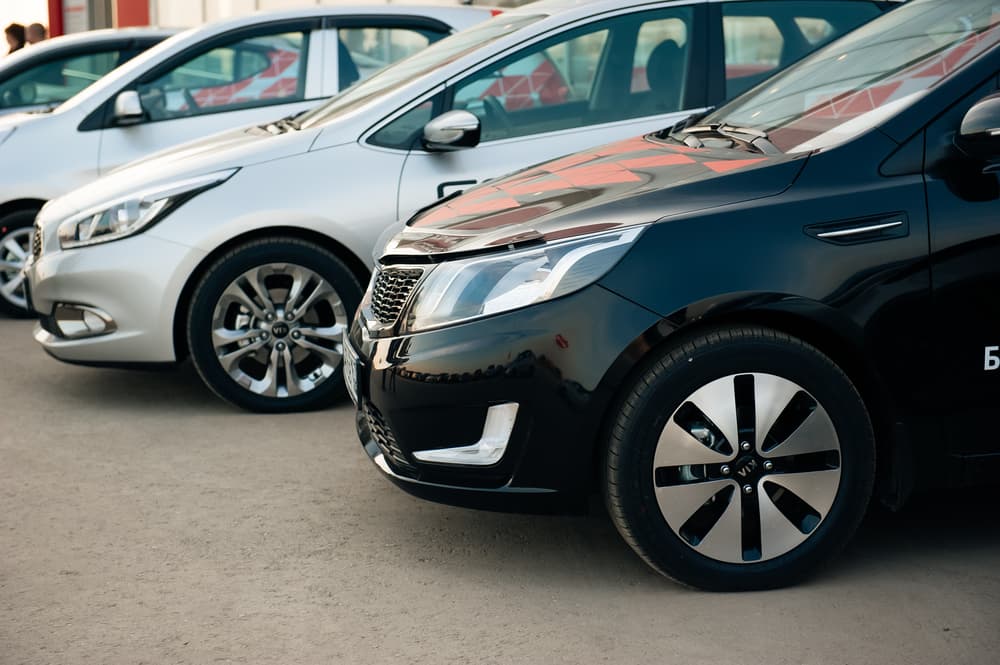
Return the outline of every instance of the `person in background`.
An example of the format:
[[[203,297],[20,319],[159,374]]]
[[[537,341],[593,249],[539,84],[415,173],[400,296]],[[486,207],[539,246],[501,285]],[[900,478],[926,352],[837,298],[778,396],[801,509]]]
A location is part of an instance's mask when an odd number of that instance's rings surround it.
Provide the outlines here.
[[[47,39],[47,28],[43,25],[39,23],[33,23],[28,25],[25,31],[27,45],[31,45],[36,44]]]
[[[12,23],[5,28],[5,36],[9,48],[8,55],[24,47],[26,39],[26,33],[25,28],[22,24],[16,23]]]

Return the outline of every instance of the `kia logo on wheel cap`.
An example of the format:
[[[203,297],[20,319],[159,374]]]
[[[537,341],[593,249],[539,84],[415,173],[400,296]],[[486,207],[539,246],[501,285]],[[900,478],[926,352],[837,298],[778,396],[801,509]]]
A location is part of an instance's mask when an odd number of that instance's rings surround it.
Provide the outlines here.
[[[290,330],[288,324],[284,322],[279,321],[272,326],[271,330],[273,335],[277,338],[283,338],[288,335]]]

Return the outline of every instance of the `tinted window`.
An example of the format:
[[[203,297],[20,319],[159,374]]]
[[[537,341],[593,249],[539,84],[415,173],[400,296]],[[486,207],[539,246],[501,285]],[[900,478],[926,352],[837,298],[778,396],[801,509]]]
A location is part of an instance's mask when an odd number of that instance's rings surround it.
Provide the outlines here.
[[[533,45],[478,72],[455,87],[453,108],[468,110],[481,119],[483,141],[508,138],[680,111],[687,82],[691,50],[688,38],[694,11],[686,6],[665,10],[628,15],[594,23]]]
[[[839,0],[820,0],[813,2],[783,2],[779,0],[732,2],[723,4],[723,30],[725,47],[726,87],[727,97],[733,97],[801,58],[828,41],[865,23],[881,13],[877,6],[871,3]]]
[[[273,103],[298,101],[304,98],[308,34],[301,32],[290,32],[275,35],[257,36],[214,48],[180,64],[153,81],[138,86],[144,109],[152,121],[253,107]]]
[[[298,120],[303,128],[327,123],[347,113],[382,95],[391,93],[397,87],[431,72],[528,25],[540,19],[541,15],[506,16],[501,15],[443,39],[430,47],[378,72],[369,79],[335,96],[304,115]]]
[[[915,102],[946,76],[1000,43],[1000,27],[995,0],[968,0],[960,4],[944,3],[934,0],[912,0],[875,21],[862,27],[779,74],[765,86],[739,98],[707,118],[706,123],[729,123],[768,132],[771,141],[784,151],[802,152],[831,146],[856,136]]]
[[[122,58],[118,50],[62,57],[33,67],[16,75],[0,84],[0,107],[7,108],[37,104],[54,104],[63,102],[84,89],[118,66]]]
[[[432,31],[401,27],[349,27],[337,29],[340,42],[339,85],[341,91],[356,81],[367,78],[383,67],[423,50],[430,44],[444,37],[443,33]]]

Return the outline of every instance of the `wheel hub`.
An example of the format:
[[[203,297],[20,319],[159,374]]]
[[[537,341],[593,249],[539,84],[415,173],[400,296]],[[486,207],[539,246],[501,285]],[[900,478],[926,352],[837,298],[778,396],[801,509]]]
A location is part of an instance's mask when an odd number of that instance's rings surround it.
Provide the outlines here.
[[[292,264],[268,264],[247,271],[235,279],[220,295],[213,314],[212,337],[216,355],[223,368],[235,382],[253,393],[269,397],[286,398],[310,392],[334,375],[340,368],[343,350],[343,333],[349,321],[339,294],[317,272]]]
[[[763,467],[763,459],[757,455],[752,454],[742,456],[733,464],[734,476],[742,482],[748,482],[757,480],[762,474],[758,473]]]
[[[840,445],[834,425],[821,405],[796,383],[774,375],[756,373],[727,376],[704,385],[687,398],[670,417],[657,442],[653,463],[654,494],[665,522],[684,543],[706,557],[728,563],[751,563],[771,559],[793,550],[808,539],[831,509],[840,484]]]

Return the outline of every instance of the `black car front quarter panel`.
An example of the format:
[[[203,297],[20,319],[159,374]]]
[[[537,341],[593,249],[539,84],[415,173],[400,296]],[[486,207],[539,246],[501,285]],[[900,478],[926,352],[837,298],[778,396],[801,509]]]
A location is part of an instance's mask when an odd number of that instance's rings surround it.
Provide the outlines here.
[[[470,497],[451,497],[458,502],[489,507],[489,491],[509,494],[520,491],[557,495],[562,507],[582,505],[593,477],[593,451],[603,417],[615,389],[602,380],[622,349],[656,322],[658,316],[595,284],[577,293],[550,302],[446,328],[392,338],[370,338],[363,332],[364,322],[360,316],[352,328],[350,339],[360,355],[359,379],[362,411],[374,408],[402,451],[406,463],[392,468],[400,486],[424,497],[432,486],[447,494],[462,493],[454,488],[468,488]],[[413,451],[468,445],[480,437],[487,407],[515,401],[519,408],[506,453],[496,465],[479,467],[423,463],[413,458]],[[551,496],[543,500],[556,503]]]

